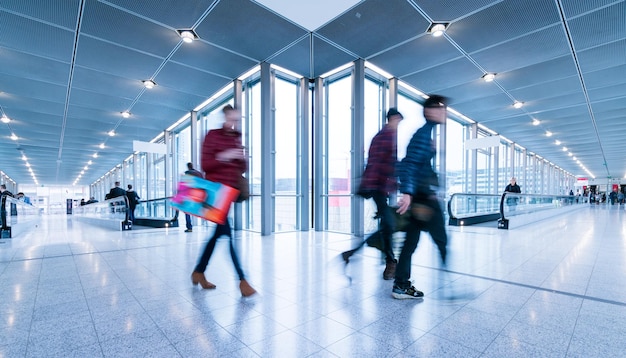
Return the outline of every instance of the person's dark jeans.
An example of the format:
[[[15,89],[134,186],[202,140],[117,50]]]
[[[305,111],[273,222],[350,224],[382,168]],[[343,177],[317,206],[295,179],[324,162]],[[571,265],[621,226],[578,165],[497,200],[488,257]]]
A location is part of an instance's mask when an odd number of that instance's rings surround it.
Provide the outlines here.
[[[440,204],[436,197],[424,194],[415,197],[409,210],[413,210],[415,205],[428,209],[430,216],[429,220],[419,220],[412,214],[410,218],[410,224],[407,229],[405,242],[401,252],[397,266],[394,285],[401,288],[409,288],[411,284],[410,280],[412,256],[418,244],[421,231],[428,231],[433,239],[439,250],[443,265],[446,261],[447,251],[447,234],[445,230],[445,223]]]
[[[188,230],[192,230],[192,226],[191,215],[187,214],[185,214],[186,228]]]
[[[210,258],[213,252],[218,238],[222,236],[228,236],[229,240],[231,258],[240,280],[245,279],[244,274],[234,248],[233,241],[230,224],[227,219],[226,224],[217,224],[215,232],[209,240],[197,265],[194,270],[195,272],[199,272],[203,273],[206,269]]]
[[[392,238],[395,218],[387,202],[387,196],[380,192],[375,192],[372,197],[377,207],[378,216],[380,217],[380,221],[379,230],[370,236],[370,238],[376,235],[381,235],[383,240],[383,251],[386,256],[386,262],[395,261],[392,245]]]
[[[135,212],[135,207],[129,207],[129,212],[128,219],[132,222],[134,223],[135,219],[134,210]]]

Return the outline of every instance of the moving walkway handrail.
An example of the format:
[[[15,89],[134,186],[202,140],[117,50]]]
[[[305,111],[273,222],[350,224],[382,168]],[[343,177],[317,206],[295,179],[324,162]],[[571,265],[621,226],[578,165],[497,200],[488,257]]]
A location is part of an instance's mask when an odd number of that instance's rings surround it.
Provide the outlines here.
[[[135,211],[135,219],[162,219],[172,221],[177,220],[179,213],[170,203],[171,196],[169,197],[158,198],[152,199],[140,200],[137,205]]]
[[[450,198],[447,205],[449,217],[452,218],[459,219],[471,217],[477,215],[499,214],[499,208],[498,203],[501,195],[493,194],[482,194],[460,193],[453,193]],[[466,209],[464,212],[460,210],[459,202],[467,204]],[[483,205],[479,205],[482,198],[483,200]],[[464,201],[463,198],[469,199]]]
[[[92,203],[80,206],[73,209],[73,215],[92,218],[116,220],[127,222],[128,220],[128,200],[126,196],[120,196],[115,198],[104,200],[106,201]]]
[[[578,204],[576,201],[576,197],[569,195],[554,195],[532,194],[526,194],[506,192],[502,194],[500,202],[500,212],[502,220],[515,216],[553,209],[571,205],[582,204],[581,200]]]
[[[4,229],[20,224],[22,224],[32,220],[39,219],[41,212],[39,208],[33,205],[9,196],[3,196],[1,201],[0,216],[1,221],[0,226]]]

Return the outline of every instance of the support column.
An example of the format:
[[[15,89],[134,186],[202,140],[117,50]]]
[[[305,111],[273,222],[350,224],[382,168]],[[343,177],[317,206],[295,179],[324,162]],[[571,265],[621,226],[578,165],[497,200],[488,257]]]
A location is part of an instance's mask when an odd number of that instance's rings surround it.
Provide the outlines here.
[[[324,81],[319,77],[315,79],[313,98],[313,142],[312,146],[313,152],[313,195],[314,227],[315,231],[324,231],[326,228],[326,219],[325,215],[327,210],[324,205],[326,194],[324,191],[325,186],[324,183],[327,179],[325,176],[327,164],[324,159],[326,150],[324,146],[324,132],[326,127],[324,124],[324,103],[323,99]]]
[[[190,161],[194,166],[197,170],[202,171],[199,160],[199,147],[198,128],[198,124],[197,111],[190,111],[190,144],[191,146]]]
[[[234,222],[233,229],[236,230],[243,230],[243,203],[235,203],[233,207]],[[234,104],[235,108],[241,109],[243,108],[242,93],[243,93],[241,80],[235,79],[233,82],[233,90]],[[242,136],[248,137],[250,125],[249,120],[247,115],[245,119],[247,121],[245,134],[242,130]],[[249,148],[246,149],[247,159],[250,163],[250,155]],[[238,125],[241,126],[237,129],[241,130],[244,126],[243,122],[244,118],[242,118],[242,122]],[[242,137],[242,143],[245,147],[248,141]],[[249,179],[249,168],[247,172],[243,174]]]
[[[261,77],[260,81],[261,91],[261,136],[264,140],[261,141],[261,156],[262,160],[261,167],[261,235],[265,236],[271,234],[274,230],[274,174],[275,148],[274,144],[275,136],[275,128],[273,98],[273,77],[269,63],[263,62],[261,65]]]
[[[477,182],[477,156],[478,150],[476,149],[471,150],[472,156],[472,172],[470,173],[472,177],[472,181],[470,191],[471,193],[476,194],[478,189]],[[477,139],[478,135],[478,124],[474,122],[471,126],[471,139]]]
[[[364,163],[363,153],[364,149],[364,112],[365,80],[365,67],[363,59],[359,59],[354,62],[353,82],[352,115],[352,145],[350,178],[351,182],[351,191],[354,192],[354,188],[358,188],[359,180],[357,177],[363,172]],[[351,213],[352,223],[351,232],[358,236],[363,235],[364,229],[364,203],[362,199],[356,195],[352,195],[351,200]]]
[[[302,231],[309,231],[310,227],[310,214],[311,196],[309,190],[309,163],[311,159],[309,151],[309,141],[310,135],[309,130],[310,112],[309,81],[307,78],[302,78],[299,83],[299,104],[298,109],[299,117],[298,126],[299,140],[298,155],[299,157],[297,174],[298,178],[297,189],[297,204],[299,212],[299,217],[298,228]]]

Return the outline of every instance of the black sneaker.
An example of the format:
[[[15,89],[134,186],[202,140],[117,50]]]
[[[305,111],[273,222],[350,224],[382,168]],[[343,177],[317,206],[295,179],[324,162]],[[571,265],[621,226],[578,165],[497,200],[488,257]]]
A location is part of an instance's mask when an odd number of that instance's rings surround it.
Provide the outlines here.
[[[394,285],[392,292],[392,297],[398,299],[418,299],[423,297],[424,296],[423,292],[422,292],[418,290],[413,286],[410,287],[405,289],[400,288]]]
[[[192,229],[187,229],[183,232],[190,233],[188,232],[193,232]]]

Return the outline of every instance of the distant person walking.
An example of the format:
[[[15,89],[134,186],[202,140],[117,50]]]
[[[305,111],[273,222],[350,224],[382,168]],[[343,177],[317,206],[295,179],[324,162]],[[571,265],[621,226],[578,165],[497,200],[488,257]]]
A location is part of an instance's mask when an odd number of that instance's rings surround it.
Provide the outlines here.
[[[128,200],[129,210],[129,220],[134,223],[135,219],[135,210],[140,198],[138,194],[133,190],[133,186],[129,183],[127,186],[126,196]]]
[[[195,176],[201,178],[203,178],[203,174],[197,170],[193,168],[193,163],[190,162],[186,164],[188,169],[183,174]],[[186,228],[185,232],[189,233],[193,231],[192,219],[190,214],[185,213]]]

